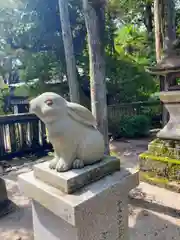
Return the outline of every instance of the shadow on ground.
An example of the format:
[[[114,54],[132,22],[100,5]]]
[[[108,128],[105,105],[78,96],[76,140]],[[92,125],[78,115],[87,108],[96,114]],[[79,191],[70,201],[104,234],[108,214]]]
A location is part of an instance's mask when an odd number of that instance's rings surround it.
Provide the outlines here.
[[[180,238],[180,199],[179,195],[170,192],[166,190],[157,188],[144,183],[141,183],[129,197],[129,214],[130,240],[179,240]],[[31,162],[24,165],[24,163],[16,170],[4,176],[6,183],[9,197],[18,207],[14,213],[8,215],[0,220],[0,240],[33,240],[32,217],[31,205],[29,200],[20,193],[17,183],[17,176],[21,173],[27,172],[31,170],[36,162]],[[123,159],[124,163],[129,160],[129,164],[136,164],[138,154],[147,149],[147,145],[150,140],[136,141],[116,142],[111,146],[119,152],[118,153]]]
[[[172,204],[172,202],[165,201],[159,202],[159,196],[155,194],[152,196],[150,191],[144,192],[140,186],[131,192],[129,196],[129,212],[130,240],[169,240],[173,239],[176,240],[180,239],[180,212],[178,208],[178,204]],[[175,198],[175,193],[172,193],[165,190],[167,194],[171,194],[172,196],[171,200],[178,200],[178,198]],[[157,187],[153,190],[155,191],[158,189]],[[160,195],[163,190],[161,188]],[[155,195],[158,198],[154,198]]]
[[[139,207],[143,208],[142,207],[149,210],[159,213],[160,213],[171,216],[172,217],[176,217],[174,218],[180,219],[180,211],[174,208],[168,206],[164,206],[160,204],[151,202],[147,202],[146,200],[140,199],[135,199],[131,198],[130,201],[131,204],[136,207],[141,208]],[[179,222],[180,224],[180,221]]]
[[[116,141],[112,141],[110,145],[111,152],[120,158],[121,162],[121,165],[127,168],[133,168],[138,165],[138,155],[143,152],[147,150],[148,143],[153,139],[149,138],[143,138],[145,139],[133,140],[126,140]]]
[[[159,215],[155,212],[153,212],[145,210],[139,210],[133,221],[131,216],[129,220],[130,230],[130,240],[174,240],[172,239],[176,240],[180,239],[180,229],[179,222],[176,223],[176,219],[173,223],[171,218],[169,221],[167,216],[167,220],[164,219]]]

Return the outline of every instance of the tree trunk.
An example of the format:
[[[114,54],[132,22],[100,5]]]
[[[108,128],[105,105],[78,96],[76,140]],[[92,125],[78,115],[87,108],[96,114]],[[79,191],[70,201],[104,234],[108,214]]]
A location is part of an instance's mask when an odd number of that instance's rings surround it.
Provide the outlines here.
[[[153,23],[152,8],[152,4],[151,2],[147,2],[145,6],[144,19],[144,23],[146,27],[148,34],[148,35],[151,40],[153,29]]]
[[[175,5],[174,0],[154,0],[154,11],[155,29],[156,49],[156,55],[157,63],[161,58],[161,52],[162,46],[163,44],[163,49],[165,50],[166,54],[170,53],[172,44],[175,39],[176,39],[175,20]],[[166,91],[168,90],[167,81],[162,75],[160,78],[160,91]],[[162,105],[163,123],[165,126],[168,120],[168,113],[164,105]]]
[[[86,25],[88,36],[89,56],[90,66],[90,74],[91,96],[91,106],[92,112],[96,119],[98,128],[104,137],[105,143],[106,154],[109,154],[109,148],[108,127],[107,101],[106,94],[105,68],[104,51],[102,39],[104,26],[101,25],[105,23],[102,16],[104,10],[104,6],[101,0],[101,5],[97,3],[91,3],[87,0],[83,0],[84,13]]]
[[[163,15],[163,7],[162,0],[154,0],[154,19],[155,37],[156,57],[157,64],[161,59],[162,45],[163,32],[163,29],[162,20],[164,16]],[[164,127],[167,122],[167,111],[163,103],[161,103],[162,117],[162,124]],[[160,76],[159,78],[160,84],[160,91],[164,91],[165,89],[165,81],[164,76]]]
[[[172,43],[175,41],[176,37],[175,20],[175,5],[174,0],[164,0],[164,49],[166,49],[167,53],[170,49],[171,50]]]
[[[65,53],[66,60],[66,64],[68,80],[70,93],[70,100],[73,102],[79,103],[80,102],[79,91],[79,86],[76,73],[76,63],[74,53],[73,42],[70,24],[68,6],[68,0],[59,0],[59,7],[61,24],[63,40]]]
[[[158,63],[161,59],[161,30],[160,13],[160,0],[154,0],[154,20],[155,36],[155,40],[156,56],[156,60]]]
[[[164,32],[163,47],[166,52],[166,54],[168,54],[170,53],[172,48],[172,44],[175,40],[176,38],[175,19],[175,5],[174,0],[165,0],[163,1],[164,5],[164,18],[163,16],[164,24]],[[163,125],[166,125],[168,121],[169,117],[169,115],[167,110],[164,106],[163,113]],[[168,91],[168,87],[169,87],[166,79],[165,84],[164,91]],[[166,77],[167,78],[169,78],[168,74]]]

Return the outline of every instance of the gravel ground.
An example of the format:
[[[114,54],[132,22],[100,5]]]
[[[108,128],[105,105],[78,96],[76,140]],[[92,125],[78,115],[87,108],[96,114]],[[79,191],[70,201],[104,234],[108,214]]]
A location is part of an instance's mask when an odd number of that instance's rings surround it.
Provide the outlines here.
[[[180,239],[180,194],[174,193],[167,190],[152,186],[146,183],[140,183],[140,185],[130,193],[129,204],[129,218],[130,240],[163,240]],[[33,240],[32,216],[30,200],[23,196],[21,194],[18,188],[17,181],[17,176],[21,173],[31,171],[33,166],[31,162],[25,163],[27,164],[20,165],[11,172],[4,176],[7,186],[9,197],[17,206],[16,211],[0,219],[0,240]],[[115,142],[112,143],[112,149],[118,151],[123,159],[123,164],[127,165],[127,167],[138,164],[135,156],[146,149],[148,140],[142,141],[143,140],[133,141]]]

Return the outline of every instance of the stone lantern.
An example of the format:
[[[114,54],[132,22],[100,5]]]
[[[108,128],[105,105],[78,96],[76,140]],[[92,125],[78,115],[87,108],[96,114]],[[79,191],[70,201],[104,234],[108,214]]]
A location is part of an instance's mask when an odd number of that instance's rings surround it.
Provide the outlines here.
[[[178,49],[179,42],[177,40],[177,42],[173,44],[171,49],[170,49],[167,54],[165,51],[165,55],[161,61],[154,67],[148,67],[146,70],[152,74],[164,77],[163,82],[164,80],[164,87],[163,91],[159,93],[160,99],[164,104],[169,113],[169,120],[167,124],[165,126],[156,136],[163,139],[167,139],[180,140],[180,87],[178,83],[177,79],[180,78],[180,49]]]
[[[180,126],[180,87],[178,84],[178,78],[180,78],[180,45],[178,41],[176,41],[168,52],[165,52],[165,54],[161,61],[154,67],[148,67],[147,70],[152,74],[159,76],[163,76],[163,89],[159,95],[162,102],[169,113],[169,120],[162,130],[159,131],[156,139],[149,143],[147,151],[139,155],[141,179],[150,183],[161,186],[166,187],[174,191],[180,192]]]

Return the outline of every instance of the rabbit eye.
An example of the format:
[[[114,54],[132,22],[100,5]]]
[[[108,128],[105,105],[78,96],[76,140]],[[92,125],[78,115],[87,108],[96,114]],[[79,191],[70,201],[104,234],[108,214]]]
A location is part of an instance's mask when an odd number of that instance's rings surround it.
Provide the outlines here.
[[[53,103],[52,99],[48,99],[44,102],[49,106],[52,106],[53,104]]]

